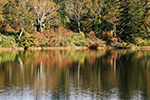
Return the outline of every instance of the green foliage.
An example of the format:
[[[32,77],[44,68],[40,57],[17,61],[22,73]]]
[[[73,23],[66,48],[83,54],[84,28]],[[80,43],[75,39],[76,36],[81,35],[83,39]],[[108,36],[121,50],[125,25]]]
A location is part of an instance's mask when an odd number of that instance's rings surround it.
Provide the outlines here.
[[[0,45],[3,47],[18,47],[18,43],[17,45],[15,38],[10,36],[0,35]]]
[[[150,46],[150,40],[144,39],[146,40],[137,41],[137,45],[140,46]]]
[[[140,34],[141,28],[142,23],[144,23],[142,9],[140,6],[140,3],[136,1],[136,3],[131,0],[128,0],[128,3],[127,0],[124,0],[120,2],[120,6],[119,10],[120,9],[118,18],[120,19],[118,25],[118,36],[124,41],[130,43],[128,42],[134,43],[136,42],[134,36],[137,36],[135,35]]]
[[[88,45],[92,43],[90,42],[83,38],[84,39],[80,39],[76,38],[72,40],[71,43],[77,46],[90,46]]]
[[[33,36],[29,37],[22,37],[19,39],[17,39],[17,42],[20,48],[21,47],[28,48],[29,47],[36,46],[36,42],[35,37],[31,37]]]
[[[139,46],[147,46],[147,43],[146,42],[143,42],[139,43]]]
[[[64,1],[56,0],[52,1],[46,0],[43,1],[37,0],[8,0],[4,1],[0,1],[0,27],[2,27],[1,32],[8,36],[3,36],[10,39],[11,41],[16,43],[11,37],[16,39],[18,46],[24,47],[37,46],[89,46],[93,45],[97,47],[98,46],[104,46],[105,44],[114,46],[119,44],[123,45],[123,41],[128,44],[133,43],[139,45],[149,45],[149,41],[138,42],[135,37],[138,36],[148,37],[150,17],[149,18],[150,12],[147,5],[145,4],[149,4],[149,1],[129,0],[120,0],[122,1],[114,0],[84,0],[86,1],[80,0],[62,0]],[[20,35],[23,32],[25,35],[25,32],[30,33],[31,36],[25,36],[18,40],[18,34],[21,29]],[[112,37],[112,34],[116,32],[116,27],[118,33],[116,37]],[[101,38],[106,41],[106,43],[98,39]],[[7,43],[2,46],[10,44],[6,38]],[[100,33],[104,33],[100,37]],[[42,32],[36,32],[40,30]],[[73,33],[77,31],[79,33]],[[7,26],[12,26],[8,28]],[[37,28],[37,31],[34,30]],[[144,35],[147,34],[147,36]]]
[[[80,35],[85,38],[84,32],[80,32]]]
[[[30,10],[31,8],[31,6],[29,6],[29,2],[20,0],[7,0],[9,1],[5,4],[7,5],[4,5],[3,9],[3,13],[5,17],[6,23],[7,24],[9,23],[10,26],[15,26],[15,24],[18,28],[19,27],[23,29],[24,28],[28,30],[31,30],[32,28],[32,24],[34,21],[33,16],[34,16]]]

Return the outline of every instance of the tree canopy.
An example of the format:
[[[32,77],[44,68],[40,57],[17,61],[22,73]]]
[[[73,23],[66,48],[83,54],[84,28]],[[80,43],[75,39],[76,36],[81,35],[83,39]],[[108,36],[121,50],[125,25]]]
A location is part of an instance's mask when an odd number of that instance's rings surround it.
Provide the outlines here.
[[[37,30],[34,32],[41,32],[42,34],[43,30],[45,30],[49,28],[54,28],[52,29],[56,30],[60,27],[65,27],[63,28],[69,29],[75,32],[79,33],[83,32],[85,36],[89,34],[89,32],[94,32],[96,33],[98,38],[99,38],[104,35],[112,35],[121,39],[126,42],[130,42],[134,43],[134,38],[137,36],[144,37],[148,37],[150,30],[150,1],[148,0],[62,0],[64,1],[56,0],[5,0],[0,0],[0,24],[2,28],[6,27],[6,25],[14,26],[15,25],[20,28],[20,37],[21,37],[24,30],[29,30],[33,29]]]

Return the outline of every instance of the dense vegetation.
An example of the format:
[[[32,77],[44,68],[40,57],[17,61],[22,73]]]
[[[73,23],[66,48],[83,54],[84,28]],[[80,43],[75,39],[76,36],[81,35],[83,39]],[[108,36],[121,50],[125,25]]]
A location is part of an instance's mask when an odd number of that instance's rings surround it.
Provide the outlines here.
[[[148,0],[4,0],[0,0],[0,45],[3,47],[39,47],[43,46],[47,47],[52,46],[82,46],[93,47],[104,46],[108,45],[115,46],[130,46],[134,45],[141,46],[150,45],[149,35],[150,29],[150,11],[149,7],[150,1]]]

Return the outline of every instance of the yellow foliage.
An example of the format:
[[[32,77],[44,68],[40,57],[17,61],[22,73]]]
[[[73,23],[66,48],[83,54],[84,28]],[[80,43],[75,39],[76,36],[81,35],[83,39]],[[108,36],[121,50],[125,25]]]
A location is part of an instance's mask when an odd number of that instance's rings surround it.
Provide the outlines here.
[[[85,37],[84,32],[80,32],[80,34],[84,39]]]
[[[54,2],[52,1],[54,0],[31,0],[33,8],[34,8],[34,13],[36,16],[35,15],[36,20],[37,20],[39,21],[35,24],[44,24],[44,22],[51,23],[55,23],[53,22],[57,23],[60,21],[58,20],[57,16],[58,18],[57,11],[58,10],[60,6],[58,5]],[[50,19],[53,18],[53,20]]]

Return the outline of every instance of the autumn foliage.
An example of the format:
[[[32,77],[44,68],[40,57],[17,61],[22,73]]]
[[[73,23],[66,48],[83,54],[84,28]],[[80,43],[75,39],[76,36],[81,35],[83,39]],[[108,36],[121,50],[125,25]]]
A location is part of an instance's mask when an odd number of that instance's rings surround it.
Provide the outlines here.
[[[124,1],[120,1],[114,0],[115,1],[97,0],[67,0],[63,1],[57,0],[15,0],[6,0],[4,1],[0,0],[0,30],[1,34],[8,36],[9,35],[13,37],[16,41],[19,47],[28,47],[32,46],[36,47],[43,46],[84,46],[91,47],[93,46],[98,47],[102,47],[108,45],[116,44],[116,42],[120,46],[125,46],[124,44],[130,45],[132,42],[135,45],[150,45],[149,39],[149,27],[150,29],[149,20],[149,14],[150,12],[148,8],[147,9],[149,3],[145,1],[141,1],[135,0],[134,2],[130,0],[129,4]],[[129,8],[133,10],[128,10],[124,5],[132,8]],[[137,39],[141,36],[141,40]],[[122,13],[123,10],[126,13]],[[16,34],[10,34],[14,32]],[[145,37],[148,40],[144,40]]]

